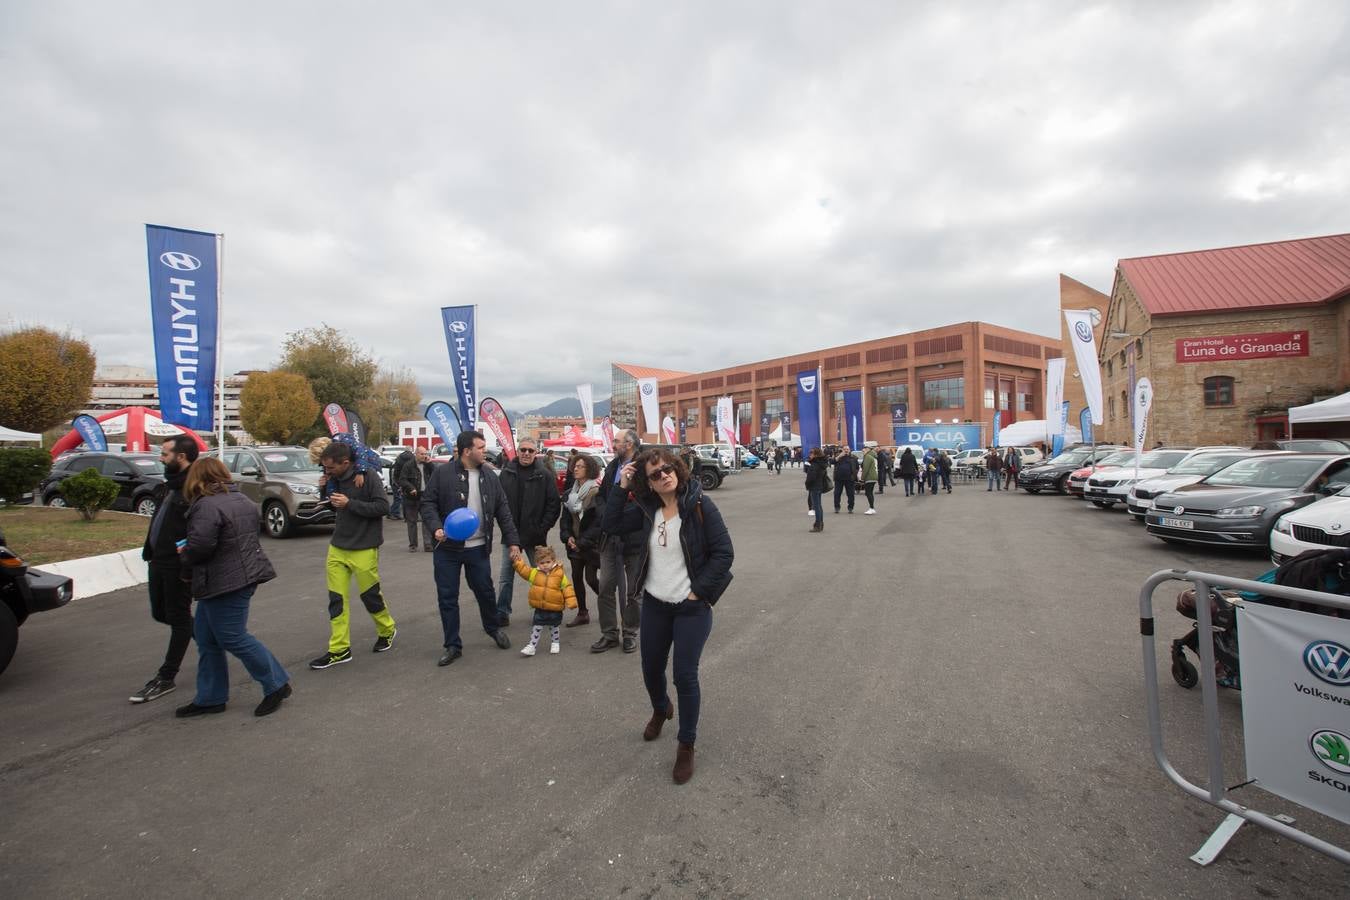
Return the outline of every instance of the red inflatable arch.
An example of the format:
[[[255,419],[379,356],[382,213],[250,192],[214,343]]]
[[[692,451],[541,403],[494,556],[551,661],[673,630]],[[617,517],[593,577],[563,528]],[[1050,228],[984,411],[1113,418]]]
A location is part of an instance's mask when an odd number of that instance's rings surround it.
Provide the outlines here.
[[[201,450],[207,450],[205,442],[192,430],[181,426],[163,423],[158,410],[141,407],[127,407],[95,416],[102,426],[110,443],[123,443],[127,452],[149,452],[157,449],[160,442],[179,433],[186,433],[195,440]],[[54,459],[62,453],[78,448],[83,440],[79,433],[72,430],[53,445],[51,452]]]

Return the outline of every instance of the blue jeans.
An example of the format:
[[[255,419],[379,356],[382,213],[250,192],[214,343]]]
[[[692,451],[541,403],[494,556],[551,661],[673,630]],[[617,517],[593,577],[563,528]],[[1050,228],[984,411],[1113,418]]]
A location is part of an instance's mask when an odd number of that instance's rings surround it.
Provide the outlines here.
[[[987,490],[1002,490],[1002,482],[1000,473],[990,469],[987,473],[988,486]]]
[[[905,488],[905,496],[912,496],[915,492],[915,476],[911,475],[902,476]]]
[[[493,589],[488,545],[462,549],[451,549],[445,541],[435,548],[433,556],[433,571],[437,594],[437,600],[443,631],[443,648],[461,649],[459,598],[461,569],[478,604],[482,624],[486,634],[493,635],[498,631],[496,601]]]
[[[808,491],[809,499],[809,504],[815,515],[815,522],[818,526],[823,524],[823,514],[822,491],[813,489]]]
[[[256,589],[256,584],[246,588],[198,601],[194,621],[194,635],[199,651],[196,695],[193,701],[197,706],[214,706],[226,703],[229,696],[229,678],[225,651],[229,652],[241,661],[250,675],[260,684],[264,695],[272,694],[290,681],[289,675],[272,653],[246,630],[250,600]]]
[[[395,484],[391,486],[390,495],[390,508],[389,515],[393,517],[397,517],[401,516],[403,503],[402,505],[401,489]]]
[[[496,609],[499,616],[509,616],[512,610],[513,588],[517,575],[514,569],[507,547],[503,545],[500,549],[502,554],[498,577]],[[533,547],[522,547],[521,550],[530,566],[535,566]]]
[[[669,703],[665,670],[672,648],[674,652],[673,679],[677,694],[679,718],[678,741],[692,745],[696,739],[701,697],[698,672],[700,658],[713,624],[712,606],[701,600],[687,600],[679,604],[666,603],[644,593],[642,613],[643,626],[639,638],[643,678],[654,710],[664,712]]]

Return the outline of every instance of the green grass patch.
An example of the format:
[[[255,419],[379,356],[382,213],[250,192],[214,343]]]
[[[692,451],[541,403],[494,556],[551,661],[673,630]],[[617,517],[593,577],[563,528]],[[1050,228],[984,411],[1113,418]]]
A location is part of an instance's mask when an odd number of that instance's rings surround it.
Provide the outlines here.
[[[0,528],[10,549],[30,564],[37,565],[123,551],[142,546],[150,521],[147,517],[104,510],[94,522],[84,521],[76,509],[35,506],[0,507]]]

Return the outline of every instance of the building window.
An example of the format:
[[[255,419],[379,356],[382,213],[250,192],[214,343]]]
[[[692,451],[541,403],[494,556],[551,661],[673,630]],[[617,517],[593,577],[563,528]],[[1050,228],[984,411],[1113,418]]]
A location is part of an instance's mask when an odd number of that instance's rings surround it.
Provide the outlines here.
[[[1114,396],[1112,396],[1107,398],[1108,402],[1108,419],[1114,421],[1116,415],[1115,400]]]
[[[933,410],[957,408],[964,408],[965,404],[964,393],[964,376],[926,381],[922,385],[924,410]]]
[[[983,406],[987,409],[995,409],[997,386],[997,376],[986,375],[984,380],[983,399]]]
[[[1204,379],[1203,385],[1204,393],[1204,403],[1206,407],[1214,407],[1231,406],[1234,402],[1234,378],[1226,376],[1213,376]]]
[[[1017,411],[1022,412],[1033,413],[1034,411],[1032,388],[1032,383],[1029,381],[1018,379],[1016,383],[1017,397]]]
[[[689,428],[697,427],[699,423],[699,412],[697,407],[688,407],[685,414],[686,426]]]
[[[889,415],[894,404],[908,404],[908,383],[903,384],[879,385],[873,387],[873,405],[872,412],[876,414],[884,413]]]
[[[770,416],[771,422],[777,420],[780,416],[784,408],[784,403],[782,398],[769,398],[764,401],[764,405],[763,414]]]

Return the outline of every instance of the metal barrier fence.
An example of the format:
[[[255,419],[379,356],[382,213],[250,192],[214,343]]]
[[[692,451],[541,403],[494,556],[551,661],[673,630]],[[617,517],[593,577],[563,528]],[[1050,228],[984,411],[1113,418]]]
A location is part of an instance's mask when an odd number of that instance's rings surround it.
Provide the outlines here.
[[[1221,753],[1212,616],[1209,600],[1211,588],[1250,592],[1266,596],[1350,610],[1350,597],[1281,586],[1213,574],[1179,570],[1163,570],[1152,575],[1143,585],[1140,595],[1140,624],[1150,737],[1155,760],[1165,775],[1185,792],[1230,814],[1192,859],[1202,866],[1212,862],[1243,823],[1248,821],[1277,833],[1346,864],[1350,864],[1350,851],[1292,827],[1293,820],[1285,816],[1271,816],[1243,806],[1227,798]],[[1191,582],[1195,590],[1205,731],[1207,742],[1208,786],[1202,787],[1187,780],[1173,767],[1164,750],[1159,702],[1160,698],[1154,638],[1153,595],[1158,586],[1169,581]]]

